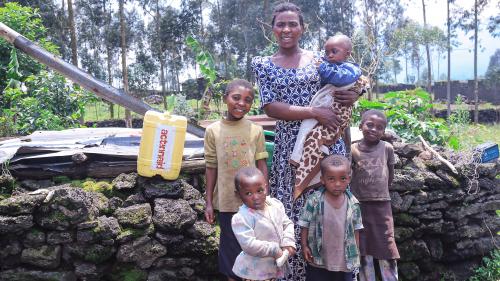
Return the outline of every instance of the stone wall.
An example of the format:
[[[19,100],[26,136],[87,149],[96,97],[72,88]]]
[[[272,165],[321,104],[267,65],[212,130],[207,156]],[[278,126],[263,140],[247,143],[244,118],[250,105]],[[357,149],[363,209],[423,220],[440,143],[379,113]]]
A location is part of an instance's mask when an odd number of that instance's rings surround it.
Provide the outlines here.
[[[496,245],[500,245],[500,239],[496,234],[500,229],[500,220],[494,211],[500,209],[500,194],[499,163],[480,164],[477,170],[479,176],[477,184],[469,191],[469,182],[463,175],[463,171],[471,165],[456,165],[459,175],[455,175],[443,164],[436,160],[425,160],[431,158],[427,152],[423,152],[420,146],[394,143],[396,153],[395,178],[391,190],[391,195],[395,227],[395,236],[400,253],[399,271],[402,280],[466,280],[483,256],[488,254]],[[442,151],[442,154],[450,159],[459,159],[460,155]]]
[[[146,179],[133,174],[124,174],[113,180],[114,193],[87,192],[70,184],[56,185],[50,180],[37,181],[20,180],[11,197],[0,200],[0,280],[183,280],[221,280],[217,274],[217,230],[203,221],[204,200],[201,193],[203,181],[197,176],[189,176],[187,181],[183,179],[171,182],[155,179]],[[465,280],[484,255],[488,254],[500,241],[496,234],[500,229],[500,221],[495,212],[500,206],[500,194],[499,163],[483,164],[478,167],[478,189],[468,193],[468,183],[463,175],[456,175],[437,160],[429,160],[429,155],[420,146],[395,143],[396,159],[396,172],[391,194],[395,223],[395,234],[401,256],[399,263],[400,280]],[[9,185],[10,179],[4,175],[0,180],[0,189]],[[442,150],[444,156],[454,160],[459,156]],[[460,174],[465,166],[457,165]]]
[[[184,180],[169,182],[160,180],[139,178],[134,174],[120,176],[114,180],[116,190],[110,199],[100,193],[84,191],[80,188],[72,187],[68,184],[43,188],[43,186],[52,185],[50,181],[25,181],[14,192],[12,197],[0,201],[0,280],[111,280],[115,281],[154,280],[215,280],[217,276],[217,257],[218,241],[215,227],[208,224],[203,220],[204,204],[201,193]]]

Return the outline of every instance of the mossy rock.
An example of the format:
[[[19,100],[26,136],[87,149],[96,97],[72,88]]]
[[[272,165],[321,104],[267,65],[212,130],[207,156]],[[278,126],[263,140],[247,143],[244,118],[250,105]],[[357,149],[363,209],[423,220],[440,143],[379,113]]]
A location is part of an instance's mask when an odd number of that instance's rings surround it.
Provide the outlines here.
[[[115,252],[115,249],[111,246],[105,246],[97,244],[86,247],[84,255],[82,258],[83,260],[97,264],[101,263],[113,257]]]
[[[116,238],[116,240],[120,243],[124,243],[134,239],[154,233],[155,229],[153,224],[150,224],[148,228],[143,229],[129,228],[125,228],[120,232]]]
[[[114,267],[108,276],[109,280],[114,281],[143,281],[147,280],[147,272],[129,264],[119,264],[118,266]]]
[[[0,174],[0,199],[2,199],[1,197],[3,197],[7,198],[12,192],[12,191],[16,185],[16,182],[14,178],[9,174],[2,174],[1,176]]]

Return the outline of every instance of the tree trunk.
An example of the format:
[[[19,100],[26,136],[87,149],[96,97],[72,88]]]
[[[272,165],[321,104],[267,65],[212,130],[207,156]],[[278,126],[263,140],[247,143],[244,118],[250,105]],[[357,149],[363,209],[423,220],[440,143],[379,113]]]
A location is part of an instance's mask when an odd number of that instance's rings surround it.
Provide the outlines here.
[[[427,69],[428,67],[427,76],[427,90],[430,95],[431,95],[432,99],[433,100],[434,100],[434,96],[432,93],[432,87],[431,82],[432,78],[431,67],[431,62],[430,51],[429,42],[426,40],[425,44],[427,60]],[[428,30],[427,29],[426,13],[425,4],[425,0],[422,0],[423,13],[424,25],[424,29]]]
[[[163,47],[161,46],[162,42],[158,42],[159,49],[158,50],[158,58],[160,65],[160,74],[161,94],[162,98],[163,97],[164,108],[167,112],[168,108],[168,104],[166,95],[165,82],[165,62],[163,56]],[[155,30],[157,34],[157,38],[159,38],[160,32],[160,22],[161,18],[160,15],[159,0],[156,0],[156,21]],[[200,9],[201,7],[201,2],[200,4]]]
[[[446,94],[447,100],[446,99],[447,107],[447,116],[448,118],[451,114],[451,60],[450,56],[451,50],[451,30],[450,13],[450,9],[449,5],[451,0],[447,0],[447,27],[448,31],[447,42],[447,96]]]
[[[77,43],[76,32],[74,16],[73,8],[72,4],[72,0],[67,0],[68,8],[68,17],[70,33],[70,42],[72,53],[71,59],[73,65],[78,66],[77,47]]]
[[[224,67],[224,75],[227,80],[230,76],[228,64],[228,53],[225,42],[221,42],[222,50],[222,55]],[[224,40],[222,41],[225,41],[225,34],[223,30],[226,28],[223,25],[223,21],[221,17],[220,2],[218,1],[215,3],[217,4],[216,9],[217,7],[217,20],[218,28]],[[245,36],[245,32],[243,32],[244,37]],[[241,19],[241,16],[238,18]]]
[[[397,84],[397,72],[396,65],[396,61],[397,60],[393,59],[393,62],[394,66],[393,64],[394,83]]]
[[[119,0],[119,4],[120,26],[121,49],[122,72],[123,80],[123,87],[125,94],[129,94],[128,83],[128,76],[126,58],[127,51],[126,48],[125,23],[124,6],[124,0]],[[125,122],[127,128],[131,128],[132,124],[131,113],[129,109],[125,109]]]
[[[107,45],[106,47],[107,65],[108,85],[112,85],[113,80],[112,73],[112,50],[111,46]],[[110,10],[109,14],[106,9],[106,2],[103,2],[103,11],[106,18],[106,23],[108,31],[110,29],[112,14]],[[110,115],[110,119],[115,119],[114,104],[115,103],[104,100],[107,104],[108,106],[108,110]]]
[[[166,85],[165,76],[165,63],[163,58],[161,57],[163,56],[159,56],[160,66],[160,78],[161,90],[161,94],[163,98],[164,104],[164,109],[167,110],[168,110],[168,105],[166,92],[166,88],[165,83]]]
[[[71,52],[72,50],[71,60],[72,64],[78,67],[77,43],[76,32],[74,14],[72,0],[68,0],[67,2],[68,14],[68,20],[70,32],[70,38]],[[82,126],[84,123],[84,112],[85,111],[81,112],[81,116],[79,118],[79,122]]]
[[[408,58],[405,54],[405,69],[406,83],[409,83],[408,70]]]
[[[474,123],[478,125],[478,112],[479,114],[478,107],[479,103],[478,94],[478,87],[477,66],[477,60],[478,38],[478,0],[475,0],[474,9],[474,63],[474,96],[475,100],[474,113]]]
[[[107,65],[108,83],[110,85],[112,85],[113,80],[112,75],[112,68],[111,63],[112,65],[111,49],[108,45],[106,49],[107,53]],[[111,102],[106,102],[108,105],[110,117],[112,119],[114,119],[114,104]]]

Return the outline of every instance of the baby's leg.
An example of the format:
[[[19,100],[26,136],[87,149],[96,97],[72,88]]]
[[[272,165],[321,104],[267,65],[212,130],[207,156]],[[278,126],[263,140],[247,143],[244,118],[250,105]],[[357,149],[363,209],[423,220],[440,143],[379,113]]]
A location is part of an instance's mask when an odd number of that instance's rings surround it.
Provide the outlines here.
[[[295,176],[294,199],[298,198],[308,187],[308,185],[319,171],[319,166],[321,159],[326,155],[322,152],[321,148],[323,144],[330,144],[334,143],[338,131],[331,131],[321,125],[317,125],[308,136],[304,144],[304,149],[300,160],[297,167]]]

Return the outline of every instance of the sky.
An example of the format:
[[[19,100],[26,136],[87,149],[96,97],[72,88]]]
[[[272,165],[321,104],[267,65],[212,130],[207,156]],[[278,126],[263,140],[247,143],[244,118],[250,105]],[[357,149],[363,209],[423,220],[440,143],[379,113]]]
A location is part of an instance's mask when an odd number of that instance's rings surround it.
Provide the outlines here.
[[[458,31],[456,41],[460,44],[452,50],[451,56],[451,76],[452,80],[462,80],[473,79],[474,72],[473,61],[474,42],[468,38],[473,35],[472,31],[466,35],[463,31]],[[479,41],[478,60],[478,76],[484,76],[489,63],[490,57],[494,54],[495,50],[500,48],[500,38],[493,38],[486,28],[487,22],[489,17],[500,13],[497,5],[497,1],[488,1],[490,2],[479,17],[481,30],[478,34]],[[446,34],[447,30],[446,22],[447,14],[446,0],[425,0],[426,4],[426,15],[428,24],[434,26],[440,27]],[[422,0],[412,0],[407,1],[406,16],[422,24],[423,24]],[[437,79],[443,74],[447,74],[447,59],[445,53],[439,61],[439,75],[432,75]],[[457,7],[468,8],[473,6],[474,0],[457,0],[454,5]],[[434,56],[432,69],[435,74],[438,68],[437,57],[437,52]],[[403,81],[404,71],[398,75],[398,82]]]

